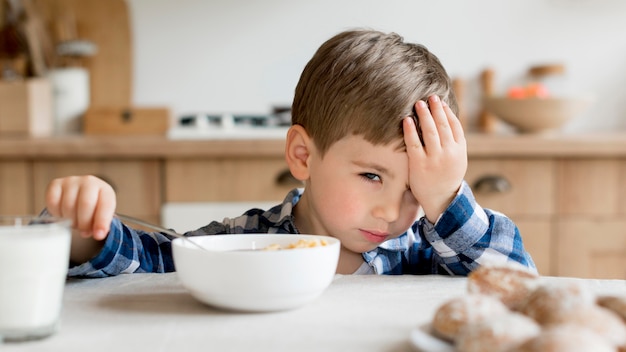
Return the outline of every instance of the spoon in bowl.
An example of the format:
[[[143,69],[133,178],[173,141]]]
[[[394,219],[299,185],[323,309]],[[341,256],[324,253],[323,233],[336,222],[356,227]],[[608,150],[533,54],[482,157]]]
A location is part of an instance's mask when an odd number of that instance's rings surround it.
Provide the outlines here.
[[[131,216],[118,213],[115,213],[115,217],[124,222],[130,223],[148,228],[171,236],[177,238],[181,238],[191,243],[195,246],[203,250],[208,251],[208,249],[204,247],[187,237],[179,233],[161,226],[151,223],[145,221]]]

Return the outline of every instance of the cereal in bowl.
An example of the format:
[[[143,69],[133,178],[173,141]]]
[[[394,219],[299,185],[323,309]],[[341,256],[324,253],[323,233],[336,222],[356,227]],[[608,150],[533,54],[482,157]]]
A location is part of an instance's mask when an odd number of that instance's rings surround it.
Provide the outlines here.
[[[309,248],[323,246],[327,246],[328,242],[325,240],[314,240],[312,239],[310,240],[301,239],[296,242],[288,244],[287,246],[282,246],[279,244],[271,244],[263,248],[265,250],[279,250],[288,249]]]

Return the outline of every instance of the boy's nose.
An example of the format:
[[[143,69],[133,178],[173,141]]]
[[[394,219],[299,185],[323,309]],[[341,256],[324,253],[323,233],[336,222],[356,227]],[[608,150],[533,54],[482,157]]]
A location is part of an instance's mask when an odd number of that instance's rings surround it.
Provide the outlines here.
[[[392,197],[385,198],[379,198],[377,204],[373,209],[372,214],[375,218],[379,218],[389,223],[396,221],[399,218],[401,205],[401,199],[392,199]]]

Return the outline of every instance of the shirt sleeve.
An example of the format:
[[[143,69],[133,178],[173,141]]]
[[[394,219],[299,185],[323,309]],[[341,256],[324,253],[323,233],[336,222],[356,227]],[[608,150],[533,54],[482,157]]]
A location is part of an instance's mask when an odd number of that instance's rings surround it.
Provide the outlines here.
[[[171,247],[171,239],[162,233],[154,232],[146,232],[133,229],[121,223],[118,219],[114,218],[111,224],[111,228],[101,251],[93,258],[87,262],[70,268],[67,275],[77,277],[90,277],[95,278],[111,276],[126,273],[145,273],[149,272],[160,273],[174,271],[174,266]]]
[[[433,249],[431,270],[435,273],[447,273],[453,275],[466,275],[480,265],[488,263],[501,263],[509,261],[516,262],[536,271],[535,265],[531,257],[524,248],[522,238],[518,229],[511,219],[499,212],[488,209],[484,209],[478,205],[468,184],[464,181],[457,195],[450,205],[434,225],[424,217],[419,222],[419,230],[426,241],[423,245],[430,245]]]

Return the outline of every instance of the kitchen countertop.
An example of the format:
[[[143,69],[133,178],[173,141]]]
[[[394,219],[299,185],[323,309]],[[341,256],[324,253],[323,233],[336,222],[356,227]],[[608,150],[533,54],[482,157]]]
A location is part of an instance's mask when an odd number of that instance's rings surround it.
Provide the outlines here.
[[[102,279],[70,279],[66,285],[60,329],[54,336],[38,341],[0,345],[1,351],[104,351],[320,351],[412,351],[411,332],[417,327],[429,322],[436,308],[446,300],[466,292],[466,278],[438,276],[377,276],[337,275],[331,285],[318,299],[303,307],[287,311],[267,313],[236,313],[218,310],[199,303],[182,287],[176,273],[163,274],[130,274]],[[547,281],[575,280],[585,282],[595,293],[620,294],[626,293],[626,281],[542,277]]]
[[[231,157],[267,156],[271,157],[282,156],[284,152],[284,141],[280,139],[218,140],[174,140],[161,136],[77,136],[33,138],[0,137],[0,159],[26,159],[30,158],[49,159],[92,157],[111,158],[186,158],[220,156]],[[468,145],[468,153],[470,157],[490,157],[494,156],[527,157],[561,156],[565,157],[606,156],[626,156],[626,133],[604,133],[583,135],[497,135],[471,134],[467,135]]]

